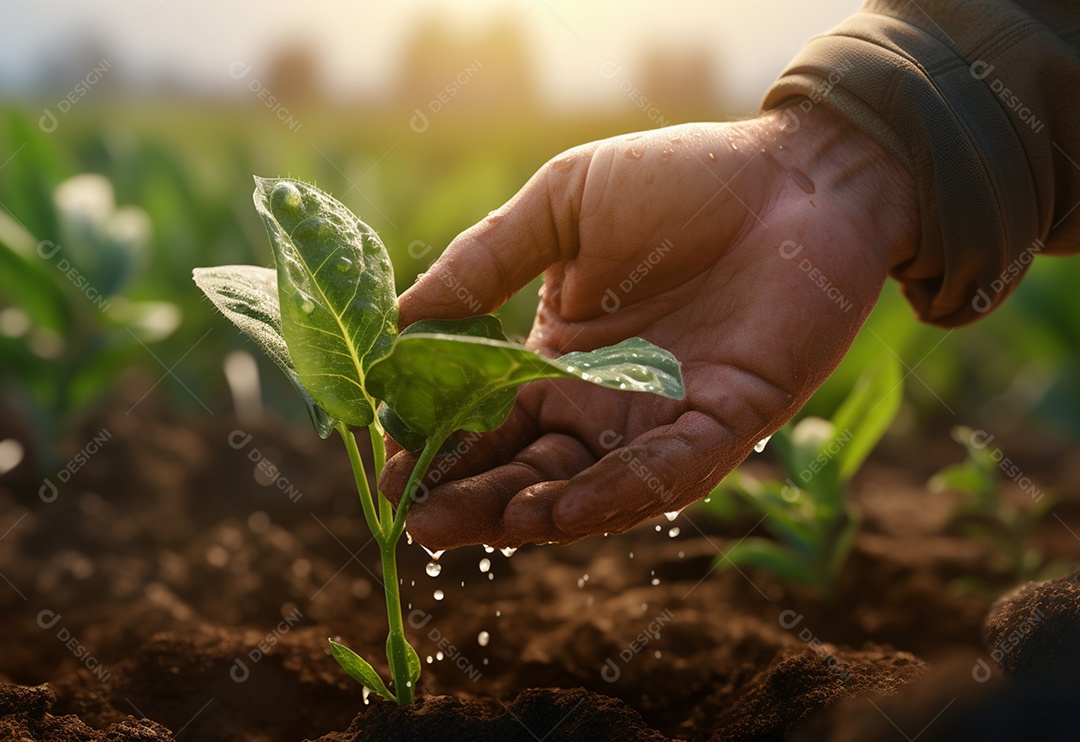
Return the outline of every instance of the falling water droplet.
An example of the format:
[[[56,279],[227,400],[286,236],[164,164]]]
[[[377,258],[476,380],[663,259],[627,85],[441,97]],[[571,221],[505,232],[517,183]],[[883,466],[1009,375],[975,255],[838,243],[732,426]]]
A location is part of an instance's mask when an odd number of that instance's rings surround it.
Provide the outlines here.
[[[660,579],[655,577],[651,580],[651,585],[655,586],[659,585],[660,581]]]
[[[629,557],[630,559],[634,559],[634,552],[629,552]]]
[[[671,528],[668,532],[669,538],[673,538],[677,537],[680,533],[680,528],[676,526]]]
[[[434,599],[438,601],[439,601],[443,600],[444,596],[444,594],[442,590],[436,590],[433,594]]]
[[[664,512],[665,517],[670,521],[674,521],[679,515],[679,511]]]
[[[434,659],[431,655],[427,655],[426,660],[427,664],[433,664]]]
[[[442,651],[437,651],[436,656],[437,661],[441,661],[444,659],[444,655]]]
[[[660,659],[662,655],[661,651],[659,650],[655,650],[654,655],[655,658]]]
[[[495,615],[497,617],[501,617],[501,610],[496,610]]]
[[[431,577],[435,577],[441,573],[442,565],[435,561],[430,561],[426,566],[426,573]]]
[[[765,448],[772,436],[769,435],[758,442],[754,447],[754,451],[758,453],[763,452]]]
[[[485,631],[481,631],[478,635],[477,639],[478,643],[481,647],[485,647],[489,645],[490,637],[489,632]]]
[[[490,560],[486,558],[482,558],[479,563],[479,568],[480,572],[485,573],[489,572],[491,564]]]
[[[662,529],[662,528],[659,524],[655,526],[655,530],[656,532],[660,532]]]
[[[517,547],[507,547],[499,549],[500,553],[505,557],[509,558],[517,551]]]

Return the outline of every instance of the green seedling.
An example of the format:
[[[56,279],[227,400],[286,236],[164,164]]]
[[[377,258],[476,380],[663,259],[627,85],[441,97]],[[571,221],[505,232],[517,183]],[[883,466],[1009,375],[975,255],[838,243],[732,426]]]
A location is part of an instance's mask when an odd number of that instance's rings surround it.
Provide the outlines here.
[[[169,302],[133,300],[127,296],[146,262],[151,236],[150,216],[138,206],[116,206],[113,185],[102,175],[82,174],[63,181],[34,200],[34,211],[52,239],[41,239],[43,233],[33,234],[24,222],[0,209],[0,379],[11,385],[7,390],[42,441],[55,444],[71,425],[73,415],[99,398],[114,381],[118,371],[146,353],[146,347],[169,336],[180,325],[180,310]],[[58,462],[44,458],[38,465],[49,470]],[[43,446],[43,457],[55,456],[55,446]]]
[[[289,378],[306,405],[317,432],[324,439],[336,430],[347,449],[366,522],[380,550],[389,630],[385,650],[394,688],[388,687],[372,665],[348,648],[331,640],[330,651],[346,672],[367,688],[402,705],[412,702],[421,667],[417,653],[405,638],[395,551],[423,475],[457,430],[482,432],[497,429],[510,414],[519,385],[538,379],[578,379],[615,389],[656,393],[675,398],[684,396],[680,365],[671,354],[636,337],[592,352],[574,352],[552,360],[507,341],[499,320],[492,316],[418,322],[398,334],[398,309],[391,260],[377,235],[340,203],[310,184],[292,180],[256,178],[255,203],[270,236],[277,269],[233,265],[194,270],[195,282],[228,318],[263,348]],[[366,427],[372,444],[376,483],[385,464],[384,431],[419,456],[398,506],[371,486],[352,430]]]
[[[1061,573],[1063,565],[1047,564],[1043,553],[1037,548],[1029,546],[1034,529],[1055,504],[1054,498],[1035,487],[1014,462],[991,444],[992,436],[958,425],[952,431],[952,438],[965,447],[967,456],[963,462],[945,467],[931,478],[929,485],[933,491],[951,490],[963,496],[953,512],[954,518],[964,534],[983,541],[990,546],[1000,561],[1000,567],[1017,581],[1047,579]],[[1001,474],[1006,474],[1026,492],[1030,501],[1024,508],[1005,497],[1001,487]],[[997,592],[994,587],[977,580],[966,580],[958,585],[993,594]]]
[[[705,507],[721,518],[730,518],[743,506],[760,515],[762,525],[775,539],[750,536],[739,541],[716,559],[716,567],[749,566],[767,571],[787,582],[809,585],[830,596],[860,526],[860,514],[846,497],[849,481],[896,417],[902,400],[902,381],[898,361],[888,354],[866,370],[830,420],[809,416],[778,431],[770,440],[788,474],[784,481],[761,481],[736,469],[706,499]]]

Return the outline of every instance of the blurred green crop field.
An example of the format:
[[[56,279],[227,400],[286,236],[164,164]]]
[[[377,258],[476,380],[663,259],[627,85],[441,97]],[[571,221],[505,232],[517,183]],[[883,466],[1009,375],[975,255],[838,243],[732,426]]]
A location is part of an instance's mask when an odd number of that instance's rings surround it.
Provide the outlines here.
[[[506,201],[545,160],[576,144],[649,126],[641,114],[584,119],[523,111],[487,116],[437,116],[422,134],[409,128],[410,110],[300,109],[291,128],[264,109],[175,102],[154,104],[95,100],[62,119],[50,134],[38,127],[39,107],[8,108],[0,120],[0,365],[4,406],[27,421],[48,450],[59,443],[86,412],[115,398],[118,387],[137,377],[178,414],[205,414],[231,409],[221,359],[231,350],[247,348],[246,341],[215,314],[191,281],[192,267],[236,263],[272,265],[268,241],[251,202],[252,175],[297,177],[313,182],[340,199],[381,235],[395,263],[399,291],[409,286],[455,235]],[[951,332],[918,324],[891,281],[846,361],[806,407],[809,414],[834,409],[871,359],[894,352],[905,365],[905,405],[897,424],[901,433],[914,435],[964,422],[1004,431],[1021,426],[1041,426],[1070,437],[1080,437],[1080,396],[1077,353],[1080,341],[1080,260],[1040,257],[1006,307],[974,326]],[[304,414],[283,377],[271,370],[261,375],[267,404],[289,419],[301,421]],[[500,312],[511,334],[526,335],[536,305],[536,281]],[[102,175],[97,179],[68,180],[85,172]],[[105,206],[111,182],[116,208]]]

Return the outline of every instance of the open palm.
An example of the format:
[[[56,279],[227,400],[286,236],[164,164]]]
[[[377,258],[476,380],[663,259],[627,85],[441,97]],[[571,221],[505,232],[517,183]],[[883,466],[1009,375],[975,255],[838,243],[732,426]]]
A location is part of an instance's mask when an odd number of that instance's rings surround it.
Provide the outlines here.
[[[549,162],[506,206],[457,238],[436,265],[401,298],[403,325],[424,317],[458,317],[493,310],[540,272],[546,272],[540,305],[526,345],[548,356],[596,348],[638,335],[672,352],[682,362],[687,394],[681,402],[646,394],[617,393],[577,381],[536,382],[523,388],[511,418],[499,431],[461,441],[462,454],[442,463],[409,514],[409,532],[431,549],[478,543],[509,547],[528,542],[567,542],[593,534],[621,532],[661,512],[678,510],[704,495],[761,440],[788,421],[840,361],[877,298],[889,269],[912,244],[915,227],[912,211],[902,205],[908,176],[871,141],[823,110],[819,129],[785,133],[780,115],[731,124],[692,124],[607,140],[577,148]],[[399,452],[382,483],[391,495],[400,491],[411,455]],[[889,186],[886,200],[872,184]]]

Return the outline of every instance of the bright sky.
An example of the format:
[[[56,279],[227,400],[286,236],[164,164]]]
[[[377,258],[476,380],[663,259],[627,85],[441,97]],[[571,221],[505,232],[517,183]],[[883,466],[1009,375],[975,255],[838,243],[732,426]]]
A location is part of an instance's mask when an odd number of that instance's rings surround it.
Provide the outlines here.
[[[30,0],[5,0],[0,27],[0,96],[32,92],[36,79],[93,45],[108,51],[110,63],[129,80],[151,81],[165,78],[210,91],[227,92],[237,87],[227,68],[238,59],[259,68],[279,45],[299,40],[313,40],[329,85],[336,91],[369,91],[387,88],[409,32],[418,19],[434,18],[468,32],[498,14],[516,18],[539,64],[541,90],[554,102],[568,107],[620,95],[596,70],[609,59],[632,70],[640,52],[660,46],[704,42],[715,50],[717,69],[734,103],[752,108],[766,87],[809,36],[827,30],[858,9],[859,0],[524,0],[263,0]]]

